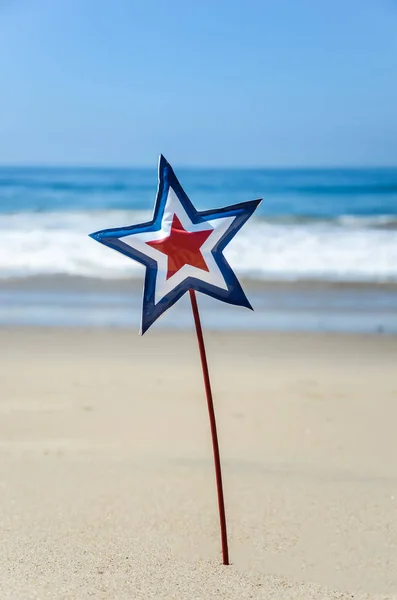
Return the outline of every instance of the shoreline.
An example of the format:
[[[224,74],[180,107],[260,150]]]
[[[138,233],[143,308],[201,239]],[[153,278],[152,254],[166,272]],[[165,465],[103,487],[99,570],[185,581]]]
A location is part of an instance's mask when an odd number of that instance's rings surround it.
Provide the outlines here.
[[[101,292],[114,291],[119,292],[140,291],[143,286],[143,277],[138,277],[107,279],[96,277],[89,277],[77,275],[51,275],[35,275],[23,277],[14,277],[0,278],[0,290],[28,290],[40,288],[44,288],[49,291],[96,291]],[[397,282],[353,281],[339,281],[304,278],[293,280],[271,280],[247,278],[240,275],[239,280],[244,289],[255,291],[279,290],[284,291],[310,289],[318,291],[323,291],[328,289],[357,291],[368,290],[381,290],[397,292]],[[144,275],[144,269],[141,274]]]
[[[171,329],[163,327],[153,327],[146,332],[144,336],[140,336],[138,331],[131,331],[130,327],[124,329],[120,327],[110,326],[100,326],[96,327],[86,326],[45,325],[35,324],[28,325],[0,324],[0,335],[14,334],[21,337],[26,333],[31,336],[37,335],[50,336],[54,335],[77,336],[102,336],[113,335],[136,339],[146,339],[151,336],[160,340],[169,340],[176,341],[186,339],[196,339],[193,321],[191,328]],[[246,330],[242,329],[234,330],[204,328],[204,335],[215,339],[232,338],[237,341],[249,338],[257,342],[261,340],[283,340],[287,341],[304,340],[311,344],[318,340],[340,340],[344,338],[353,342],[377,340],[390,340],[386,344],[394,344],[397,338],[397,334],[387,334],[380,332],[310,331],[294,331],[286,330],[278,331]]]
[[[197,295],[204,328],[231,331],[245,330],[278,331],[335,331],[397,334],[397,284],[366,284],[319,282],[264,282],[241,280],[242,286],[254,308],[254,312],[217,301],[203,294]],[[32,325],[51,326],[139,328],[142,302],[143,279],[115,280],[103,280],[77,277],[50,276],[0,281],[0,325]],[[186,295],[156,323],[156,327],[170,329],[190,329],[192,325],[191,307]]]

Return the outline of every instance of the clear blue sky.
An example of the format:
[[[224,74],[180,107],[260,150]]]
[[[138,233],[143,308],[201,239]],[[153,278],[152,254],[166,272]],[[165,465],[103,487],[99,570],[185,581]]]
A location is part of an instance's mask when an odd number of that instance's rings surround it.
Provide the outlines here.
[[[154,165],[160,151],[175,165],[397,165],[397,0],[0,0],[0,164]]]

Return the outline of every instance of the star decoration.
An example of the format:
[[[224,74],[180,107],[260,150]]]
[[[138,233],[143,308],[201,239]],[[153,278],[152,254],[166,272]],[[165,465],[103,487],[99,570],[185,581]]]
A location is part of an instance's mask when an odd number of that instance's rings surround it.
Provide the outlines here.
[[[211,230],[205,231],[190,232],[183,228],[176,214],[174,214],[169,236],[163,239],[145,242],[150,246],[164,253],[168,256],[168,268],[166,280],[178,271],[186,264],[200,268],[208,272],[208,267],[200,251],[200,248],[211,234]]]
[[[234,273],[222,253],[225,247],[254,212],[261,200],[254,200],[214,210],[197,211],[182,188],[170,165],[163,156],[159,157],[159,182],[153,217],[149,222],[130,226],[103,230],[90,234],[92,238],[107,246],[114,249],[146,266],[141,327],[142,334],[169,308],[186,292],[190,289],[202,292],[224,302],[252,309]]]

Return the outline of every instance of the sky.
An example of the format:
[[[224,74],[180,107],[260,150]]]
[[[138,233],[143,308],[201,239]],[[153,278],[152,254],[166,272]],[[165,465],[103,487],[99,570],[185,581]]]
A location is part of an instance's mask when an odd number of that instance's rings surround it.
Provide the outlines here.
[[[160,152],[173,164],[199,166],[377,166],[397,165],[397,0],[0,0],[0,164],[146,166],[156,165]]]

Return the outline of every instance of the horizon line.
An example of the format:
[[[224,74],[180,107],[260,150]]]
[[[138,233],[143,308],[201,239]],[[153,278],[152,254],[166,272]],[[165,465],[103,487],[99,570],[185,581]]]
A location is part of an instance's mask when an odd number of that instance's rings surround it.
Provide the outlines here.
[[[172,166],[176,169],[207,170],[312,170],[349,170],[382,169],[386,170],[391,169],[397,169],[397,164],[355,164],[343,165],[339,164],[299,165],[237,165],[209,165],[173,163]],[[126,163],[112,164],[100,163],[96,164],[50,163],[0,163],[0,169],[51,169],[96,170],[100,169],[111,170],[118,170],[153,169],[157,170],[157,162],[152,164],[138,164]]]

